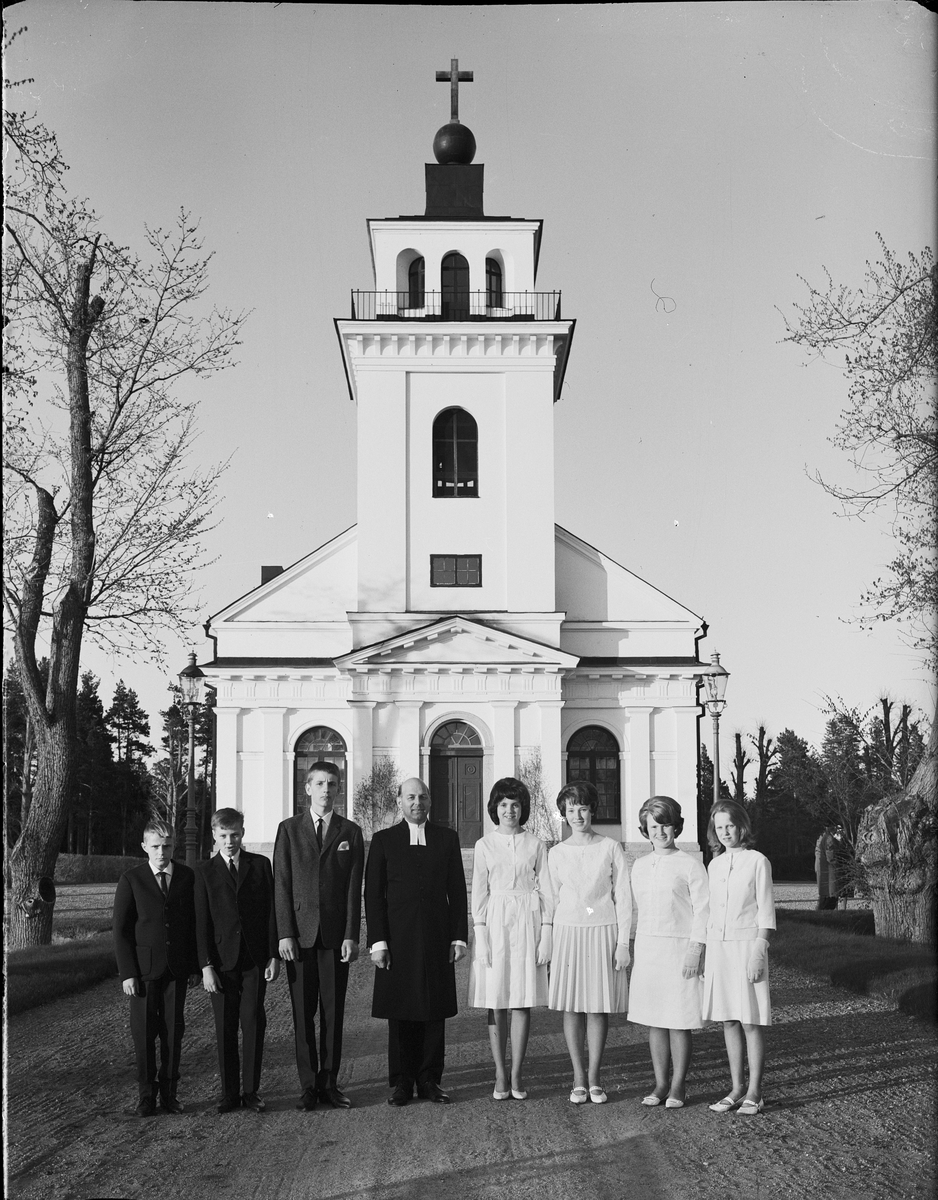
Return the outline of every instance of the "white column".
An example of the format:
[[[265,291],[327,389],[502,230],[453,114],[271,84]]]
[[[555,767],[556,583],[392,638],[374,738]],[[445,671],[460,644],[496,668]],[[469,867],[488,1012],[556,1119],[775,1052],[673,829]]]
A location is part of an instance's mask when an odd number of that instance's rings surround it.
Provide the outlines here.
[[[216,802],[217,808],[230,807],[243,811],[243,799],[239,791],[238,748],[239,727],[242,709],[238,708],[227,708],[217,707],[215,711],[216,719]]]
[[[407,778],[418,774],[421,768],[419,718],[422,701],[400,701],[395,701],[398,712],[398,734],[399,764],[402,778]]]
[[[349,764],[349,777],[347,782],[349,818],[355,819],[352,813],[355,791],[360,782],[370,774],[373,763],[373,711],[375,707],[375,701],[355,701],[350,703],[352,723],[352,755]]]
[[[699,834],[697,818],[697,766],[698,708],[689,706],[674,709],[677,764],[677,793],[675,798],[681,806],[684,828],[679,839],[682,849],[692,850],[697,847]]]
[[[543,701],[539,704],[541,731],[541,754],[545,797],[549,808],[553,809],[557,794],[563,784],[561,757],[561,717],[562,701]]]
[[[492,761],[494,780],[515,775],[515,711],[518,701],[510,700],[491,701],[492,714],[493,754]]]
[[[262,831],[259,840],[265,842],[274,842],[279,822],[292,814],[284,758],[286,747],[286,709],[262,708],[263,724],[263,737],[262,796],[257,799],[245,797],[245,806],[250,803],[261,808],[260,812],[254,811],[252,825]],[[245,824],[249,820],[247,811],[245,811]]]
[[[654,709],[650,707],[638,708],[630,707],[626,710],[629,718],[628,733],[630,752],[629,774],[622,806],[622,816],[623,838],[628,841],[638,841],[639,835],[637,831],[638,813],[643,803],[651,795],[651,759],[650,722]]]

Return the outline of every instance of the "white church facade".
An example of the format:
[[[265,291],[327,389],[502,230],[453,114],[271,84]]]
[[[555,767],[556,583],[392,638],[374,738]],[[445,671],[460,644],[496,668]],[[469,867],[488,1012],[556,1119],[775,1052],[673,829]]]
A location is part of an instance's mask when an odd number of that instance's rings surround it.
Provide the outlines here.
[[[701,618],[554,522],[554,413],[576,323],[560,317],[560,294],[535,291],[541,221],[483,215],[483,167],[471,163],[476,143],[456,119],[439,131],[434,147],[438,162],[426,166],[427,204],[423,216],[368,220],[375,290],[353,293],[352,316],[335,322],[351,398],[357,407],[357,523],[285,570],[264,567],[262,584],[226,607],[205,625],[216,651],[202,671],[216,691],[218,803],[242,809],[254,848],[270,848],[279,822],[304,807],[303,772],[318,757],[338,762],[344,779],[340,803],[351,816],[354,792],[378,758],[392,759],[402,776],[419,775],[430,787],[433,819],[451,824],[468,846],[491,827],[484,803],[496,778],[517,774],[539,754],[548,802],[567,779],[592,778],[601,792],[600,833],[638,844],[637,809],[653,793],[678,798],[687,819],[681,845],[697,844],[697,785]]]

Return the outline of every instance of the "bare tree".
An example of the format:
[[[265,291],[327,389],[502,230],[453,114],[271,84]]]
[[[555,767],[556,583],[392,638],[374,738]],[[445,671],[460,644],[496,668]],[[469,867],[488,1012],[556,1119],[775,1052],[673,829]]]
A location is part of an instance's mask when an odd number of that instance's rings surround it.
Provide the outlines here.
[[[374,759],[371,771],[356,786],[353,807],[353,819],[361,826],[366,839],[370,839],[374,833],[386,827],[397,810],[397,791],[401,781],[396,762],[388,756],[380,756]]]
[[[741,732],[737,731],[734,735],[735,751],[731,776],[733,787],[733,797],[736,802],[744,804],[746,799],[745,792],[745,772],[747,767],[752,764],[753,760],[743,748]]]
[[[531,802],[530,813],[526,828],[550,847],[560,840],[561,826],[555,818],[556,809],[550,806],[545,789],[541,751],[539,747],[528,751],[521,760],[518,770],[518,778],[528,789]]]
[[[836,360],[842,366],[848,385],[848,403],[841,413],[832,443],[847,452],[860,480],[856,485],[835,484],[815,474],[818,483],[841,504],[844,513],[864,517],[883,505],[890,508],[897,549],[884,578],[875,580],[864,598],[877,620],[902,620],[911,626],[915,644],[925,651],[933,665],[938,665],[938,561],[938,389],[938,313],[936,309],[938,274],[930,248],[900,260],[877,234],[883,258],[874,264],[867,262],[863,287],[853,289],[836,284],[825,269],[826,281],[819,289],[802,278],[810,294],[806,305],[795,305],[796,320],[786,321],[787,339]]]
[[[171,230],[146,229],[147,257],[139,257],[108,239],[87,202],[67,196],[62,181],[65,169],[53,134],[33,120],[8,111],[3,119],[8,162],[4,273],[4,614],[37,743],[37,768],[30,810],[11,854],[12,898],[9,938],[13,947],[50,941],[51,911],[30,919],[25,913],[40,878],[53,873],[74,781],[75,703],[84,635],[107,645],[158,654],[162,632],[187,630],[195,614],[191,593],[192,572],[202,564],[202,538],[211,528],[220,465],[199,470],[187,465],[195,437],[196,391],[189,382],[229,365],[245,315],[204,308],[210,256],[203,254],[196,223],[183,211]],[[48,642],[49,674],[44,686],[37,664],[38,647]]]

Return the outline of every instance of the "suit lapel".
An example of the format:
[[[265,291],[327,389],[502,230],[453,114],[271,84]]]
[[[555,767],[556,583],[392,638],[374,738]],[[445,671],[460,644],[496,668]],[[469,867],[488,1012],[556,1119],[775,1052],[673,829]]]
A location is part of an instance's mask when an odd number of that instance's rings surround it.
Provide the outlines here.
[[[223,874],[227,883],[233,890],[237,890],[237,887],[229,869],[225,857],[220,852],[215,855],[216,862],[215,869]],[[239,883],[240,883],[244,860],[242,852],[239,868]]]
[[[322,851],[323,855],[334,844],[339,837],[342,823],[342,818],[333,811],[324,839]]]

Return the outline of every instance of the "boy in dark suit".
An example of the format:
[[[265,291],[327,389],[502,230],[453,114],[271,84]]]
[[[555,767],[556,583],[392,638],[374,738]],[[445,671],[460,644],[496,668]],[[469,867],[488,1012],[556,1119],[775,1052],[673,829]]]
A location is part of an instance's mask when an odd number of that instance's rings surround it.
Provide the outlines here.
[[[173,862],[174,836],[171,827],[155,819],[146,825],[142,845],[149,861],[125,872],[118,882],[113,909],[113,935],[119,973],[130,1004],[130,1023],[135,1053],[139,1096],[135,1114],[144,1118],[154,1114],[158,1094],[163,1111],[179,1114],[184,1108],[177,1098],[181,1044],[184,1031],[184,1008],[189,976],[196,968],[194,873],[182,863]],[[160,1067],[157,1075],[156,1040],[160,1042]]]
[[[364,845],[361,827],[332,811],[339,787],[339,772],[334,763],[319,761],[307,770],[306,791],[311,804],[310,810],[280,823],[274,849],[274,880],[280,957],[286,962],[294,1020],[296,1058],[302,1093],[298,1108],[312,1112],[318,1100],[335,1108],[350,1108],[350,1100],[337,1087],[349,966],[358,957],[360,929]],[[318,1008],[320,1016],[319,1050],[317,1054],[316,1018]]]
[[[241,849],[244,832],[243,813],[227,807],[213,813],[212,828],[217,852],[211,860],[198,865],[195,896],[198,951],[204,989],[210,994],[215,1020],[222,1093],[216,1109],[225,1114],[242,1106],[261,1113],[266,1107],[259,1094],[266,1020],[264,1005],[267,984],[276,980],[280,970],[275,919],[272,870],[267,857]],[[242,1036],[243,1064],[239,1064],[238,1041],[239,1024]]]

